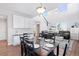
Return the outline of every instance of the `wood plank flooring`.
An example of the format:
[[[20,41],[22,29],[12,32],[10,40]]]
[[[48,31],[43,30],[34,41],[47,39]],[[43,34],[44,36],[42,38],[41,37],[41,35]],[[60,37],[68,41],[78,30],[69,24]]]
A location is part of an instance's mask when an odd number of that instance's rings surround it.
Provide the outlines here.
[[[19,44],[18,46],[9,46],[7,45],[7,41],[5,39],[4,41],[0,41],[0,56],[21,56],[21,52]],[[67,51],[67,56],[79,56],[79,41],[74,41],[73,47],[71,51]]]
[[[72,51],[69,52],[69,56],[79,56],[79,41],[75,41],[73,44],[73,46]]]
[[[9,46],[7,45],[7,41],[5,39],[4,41],[0,41],[0,56],[20,56],[21,55],[20,51],[21,53],[20,49],[20,46]]]

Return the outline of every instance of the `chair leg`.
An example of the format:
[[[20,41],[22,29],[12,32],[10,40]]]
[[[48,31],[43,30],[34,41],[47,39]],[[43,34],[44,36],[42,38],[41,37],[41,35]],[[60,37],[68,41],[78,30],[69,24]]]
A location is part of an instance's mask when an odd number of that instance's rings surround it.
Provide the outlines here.
[[[64,57],[66,54],[67,48],[67,44],[66,43],[63,55]]]

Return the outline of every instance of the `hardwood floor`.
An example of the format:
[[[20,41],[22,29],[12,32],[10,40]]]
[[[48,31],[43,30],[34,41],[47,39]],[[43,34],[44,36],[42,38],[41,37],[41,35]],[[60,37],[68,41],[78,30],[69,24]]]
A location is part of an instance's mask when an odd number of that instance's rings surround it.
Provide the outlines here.
[[[6,46],[7,48],[7,44],[6,40],[1,40],[0,43],[0,56],[6,56],[7,54],[7,49]]]
[[[4,41],[0,41],[0,56],[21,56],[21,52],[19,44],[18,46],[9,46],[7,45],[7,41],[5,39]],[[73,45],[73,47],[71,51],[67,51],[67,56],[79,56],[79,41],[75,41]]]
[[[79,56],[79,41],[75,41],[73,45],[72,51],[70,51],[69,56]]]
[[[0,42],[0,56],[20,56],[21,55],[20,50],[20,46],[9,46],[7,45],[7,41],[5,40],[1,41]]]

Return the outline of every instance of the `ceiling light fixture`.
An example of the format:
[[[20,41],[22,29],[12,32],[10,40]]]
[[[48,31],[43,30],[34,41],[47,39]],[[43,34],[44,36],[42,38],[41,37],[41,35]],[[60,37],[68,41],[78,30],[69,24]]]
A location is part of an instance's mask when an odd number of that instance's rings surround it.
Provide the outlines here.
[[[46,10],[46,9],[41,3],[41,6],[36,9],[38,14],[43,14]]]

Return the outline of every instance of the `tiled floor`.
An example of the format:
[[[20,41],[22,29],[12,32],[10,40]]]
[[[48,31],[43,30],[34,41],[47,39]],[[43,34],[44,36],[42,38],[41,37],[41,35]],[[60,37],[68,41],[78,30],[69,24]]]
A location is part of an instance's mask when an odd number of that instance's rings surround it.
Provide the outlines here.
[[[7,46],[7,41],[0,41],[0,56],[20,56],[21,54],[20,46]],[[68,51],[67,54],[69,56],[79,56],[79,41],[75,41],[73,45],[73,47],[72,51]]]

